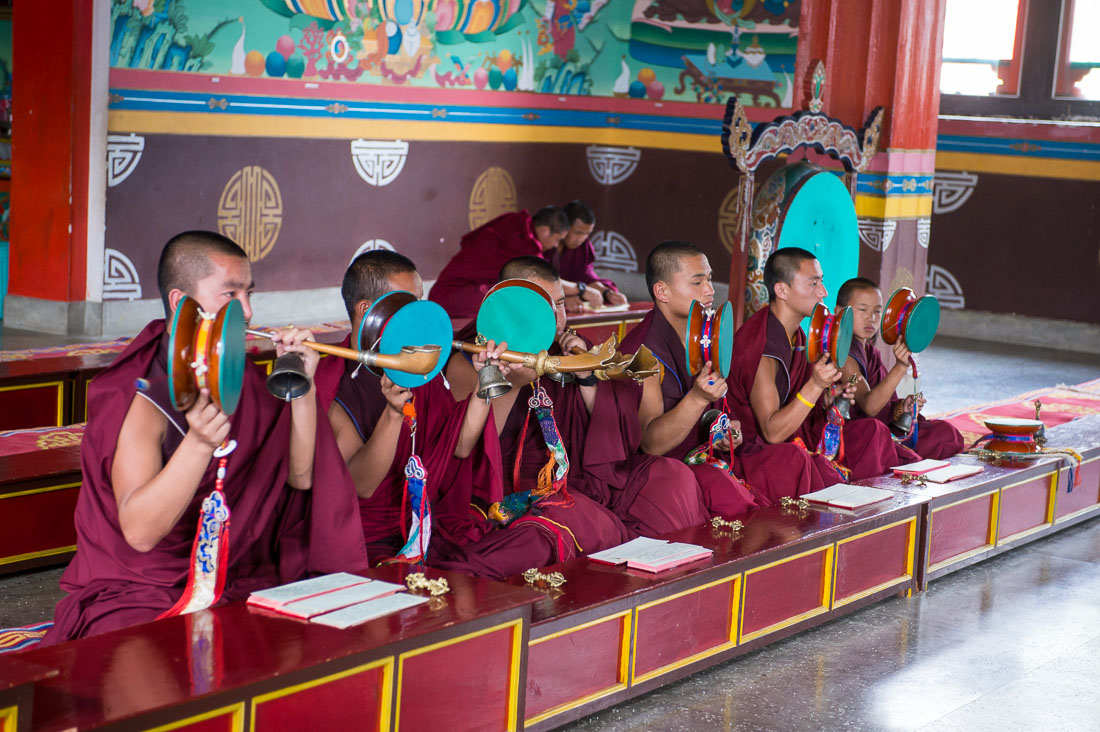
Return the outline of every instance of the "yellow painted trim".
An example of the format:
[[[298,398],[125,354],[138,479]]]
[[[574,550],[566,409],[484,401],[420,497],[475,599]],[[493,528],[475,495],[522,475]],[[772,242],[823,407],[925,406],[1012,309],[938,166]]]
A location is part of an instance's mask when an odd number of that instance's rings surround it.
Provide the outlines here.
[[[241,732],[244,727],[244,701],[235,704],[206,712],[150,729],[145,732],[166,732],[177,729],[186,725],[193,724],[230,713],[232,714],[232,729],[236,732]]]
[[[739,628],[740,640],[742,644],[771,633],[796,624],[810,618],[829,611],[831,606],[831,598],[833,590],[833,577],[835,544],[831,544],[810,550],[746,571],[744,576],[747,584],[748,576],[797,559],[817,553],[824,552],[825,554],[822,571],[822,592],[821,605],[805,612],[761,629],[746,635],[744,631],[744,608],[740,614],[740,623]]]
[[[290,695],[300,691],[373,670],[380,667],[383,669],[379,705],[380,709],[379,720],[379,729],[384,730],[389,729],[389,720],[392,703],[392,682],[394,661],[393,657],[386,657],[375,661],[320,678],[287,687],[254,697],[251,699],[250,732],[256,732],[256,713],[259,705],[265,702]]]
[[[1084,180],[1100,180],[1100,162],[1062,159],[974,153],[938,151],[936,155],[935,170],[951,170],[1044,178]]]
[[[928,573],[930,573],[988,551],[996,546],[996,540],[999,521],[1000,497],[1000,489],[995,489],[976,496],[949,504],[933,510],[929,513],[929,557],[931,553],[931,542],[933,522],[936,513],[957,506],[991,496],[989,529],[986,544],[944,560],[928,567]]]
[[[1055,470],[1047,476],[1049,478],[1047,490],[1047,504],[1044,514],[1044,522],[1035,526],[1005,537],[998,537],[997,546],[1006,545],[1042,530],[1050,527],[1053,523],[1054,502],[1057,491],[1057,478],[1059,474],[1059,470]],[[1001,497],[1008,490],[1045,476],[1036,476],[1036,478],[1016,482],[1000,489]],[[1004,506],[999,504],[999,508]]]
[[[56,386],[57,390],[57,399],[56,422],[54,426],[63,427],[64,385],[64,381],[49,381],[37,383],[8,386],[0,386],[0,392],[22,390]]]
[[[0,732],[16,732],[18,716],[18,706],[14,705],[0,710]]]
[[[0,558],[0,565],[7,564],[43,557],[67,553],[76,551],[77,545],[71,545],[44,550],[6,557]]]
[[[873,196],[865,194],[857,194],[855,201],[857,216],[873,218],[887,218],[896,219],[929,217],[932,212],[933,197],[929,195],[901,195]]]
[[[0,500],[24,496],[73,488],[78,488],[82,485],[79,481],[75,483],[69,483],[16,492],[0,495]]]
[[[912,580],[914,567],[914,557],[916,542],[916,536],[917,516],[912,518],[899,521],[838,541],[836,545],[838,554],[841,545],[905,524],[909,525],[906,551],[905,574],[896,577],[837,601],[834,575],[832,586],[831,607],[835,609],[868,596],[906,580]]]
[[[523,621],[521,617],[517,619],[432,644],[403,653],[398,657],[395,714],[393,728],[395,732],[400,729],[401,696],[404,672],[404,664],[407,659],[504,629],[510,629],[512,633],[512,656],[510,664],[509,681],[510,685],[507,715],[508,719],[507,731],[516,730],[518,719],[519,672],[522,649],[521,644]]]
[[[1088,512],[1100,505],[1100,503],[1083,508],[1061,517],[1055,519],[1054,516],[1056,505],[1052,510],[1050,515],[1053,523],[1056,524]],[[1095,462],[1100,461],[1100,457],[1087,460],[1083,460],[1080,467],[1082,470],[1085,466]],[[1056,471],[1056,475],[1060,475],[1063,470],[1067,471],[1067,481],[1068,479],[1068,468],[1059,467]],[[1055,481],[1055,489],[1053,492],[1055,496],[1055,501],[1060,493],[1057,489],[1057,484]]]
[[[1100,502],[1065,515],[1056,519],[1054,523],[1057,525],[1065,521],[1082,515],[1097,510],[1100,506]]]
[[[732,575],[640,605],[635,610],[635,628],[630,667],[631,687],[683,667],[733,647],[737,645],[738,624],[741,595],[741,575]],[[637,646],[638,641],[637,634],[638,617],[643,610],[659,605],[727,583],[732,583],[731,612],[728,635],[729,641],[698,652],[692,655],[657,668],[639,676],[636,675]]]
[[[582,144],[627,145],[651,148],[722,153],[720,135],[711,135],[624,129],[620,127],[591,128],[583,127],[494,124],[404,120],[378,120],[244,115],[220,113],[166,112],[131,110],[112,110],[108,117],[108,131],[129,133],[327,139],[369,138],[438,141],[560,143]]]
[[[525,727],[535,724],[569,710],[587,705],[588,703],[628,688],[628,674],[631,644],[632,610],[628,610],[550,634],[528,644],[532,646],[571,634],[590,627],[615,620],[621,620],[621,628],[620,657],[618,683],[576,699],[560,704],[524,721]]]

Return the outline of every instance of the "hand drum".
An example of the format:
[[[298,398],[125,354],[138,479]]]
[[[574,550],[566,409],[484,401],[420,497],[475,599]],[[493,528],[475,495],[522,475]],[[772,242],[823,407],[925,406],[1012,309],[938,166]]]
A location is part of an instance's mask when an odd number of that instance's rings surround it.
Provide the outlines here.
[[[888,300],[883,312],[881,330],[883,341],[889,345],[894,345],[900,335],[906,346],[913,353],[921,352],[931,343],[937,331],[940,317],[940,304],[934,296],[917,297],[911,288],[903,287],[894,292]]]
[[[537,353],[549,349],[553,344],[557,335],[557,322],[555,310],[549,295],[544,289],[527,280],[512,279],[500,282],[486,293],[477,316],[477,330],[479,335],[498,344],[505,342],[509,350],[524,353]]]
[[[407,346],[439,346],[441,354],[449,353],[454,336],[450,318],[444,309],[434,302],[419,300],[411,293],[403,291],[393,291],[375,301],[362,320],[358,337],[358,350],[376,350],[379,354],[398,355]],[[397,385],[404,388],[413,388],[425,384],[441,372],[446,365],[447,359],[440,357],[432,370],[426,374],[414,374],[389,368],[368,367],[373,373],[386,375]]]
[[[731,368],[734,333],[733,305],[728,302],[711,311],[697,301],[693,300],[689,309],[688,324],[685,342],[685,354],[687,364],[692,377],[702,370],[704,364],[709,360],[720,377],[727,378]]]
[[[853,315],[851,307],[844,307],[838,315],[832,315],[823,303],[819,303],[815,306],[810,322],[806,355],[811,364],[816,363],[826,353],[837,368],[843,368],[849,353],[853,332]]]
[[[236,410],[242,388],[245,363],[245,336],[246,324],[242,306],[238,300],[230,300],[214,316],[203,313],[194,299],[186,296],[179,303],[173,316],[169,337],[168,374],[169,395],[173,406],[179,411],[185,411],[193,404],[202,388],[209,389],[212,402],[229,416]]]

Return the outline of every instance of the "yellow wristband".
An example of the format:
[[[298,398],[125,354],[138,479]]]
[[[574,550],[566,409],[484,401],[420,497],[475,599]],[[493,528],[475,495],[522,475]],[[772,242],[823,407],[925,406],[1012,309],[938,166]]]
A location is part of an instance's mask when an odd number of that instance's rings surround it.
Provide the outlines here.
[[[796,398],[800,401],[806,406],[812,409],[815,407],[815,404],[809,401],[804,397],[802,396],[800,392],[796,392]]]

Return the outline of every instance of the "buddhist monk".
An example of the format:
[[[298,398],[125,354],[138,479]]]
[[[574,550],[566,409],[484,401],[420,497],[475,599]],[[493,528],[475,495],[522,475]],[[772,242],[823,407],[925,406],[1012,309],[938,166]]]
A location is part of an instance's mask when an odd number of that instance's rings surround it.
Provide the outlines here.
[[[865,278],[853,278],[844,283],[837,293],[837,311],[846,306],[852,307],[854,318],[854,336],[849,358],[843,369],[843,378],[856,377],[855,394],[850,416],[853,420],[872,416],[888,426],[904,412],[911,412],[915,406],[918,412],[914,433],[907,436],[894,428],[899,437],[908,438],[915,452],[924,458],[943,459],[959,453],[964,447],[961,433],[946,421],[927,419],[918,413],[925,403],[924,398],[912,395],[900,400],[896,394],[896,388],[907,372],[911,355],[902,337],[898,338],[892,347],[895,364],[888,370],[875,344],[883,308],[882,293],[874,282]]]
[[[705,520],[706,516],[698,511],[694,484],[685,486],[675,467],[635,464],[629,451],[608,436],[617,426],[598,430],[592,426],[592,414],[601,412],[604,399],[609,406],[615,398],[611,391],[598,390],[591,373],[579,373],[577,382],[563,384],[524,368],[513,368],[505,375],[513,389],[491,402],[497,447],[489,443],[488,453],[499,456],[505,497],[510,500],[537,489],[551,454],[536,414],[528,408],[537,386],[551,399],[554,424],[569,464],[562,489],[537,503],[517,520],[456,552],[448,562],[436,565],[489,578],[500,578],[616,545],[642,532],[656,534]],[[564,292],[554,267],[539,257],[521,257],[507,264],[500,273],[500,279],[525,279],[539,285],[553,300],[558,336],[552,352],[588,347],[584,340],[565,329]],[[456,352],[448,364],[447,375],[456,396],[460,398],[477,390],[477,378],[466,355]],[[668,490],[667,497],[657,495],[655,482],[665,478],[679,485]],[[477,331],[472,325],[455,336],[462,340],[473,340]],[[608,423],[615,424],[615,413],[607,408]]]
[[[185,413],[177,412],[170,401],[167,371],[169,340],[164,319],[148,324],[114,363],[93,380],[88,391],[89,417],[81,448],[83,480],[75,513],[78,551],[59,582],[68,595],[59,602],[46,644],[91,635],[248,596],[251,592],[316,573],[365,570],[367,561],[355,512],[354,490],[326,420],[317,420],[318,402],[314,392],[288,405],[268,394],[261,369],[246,365],[239,403],[231,417],[220,410],[205,388]],[[204,312],[214,313],[234,299],[240,302],[246,319],[251,317],[252,276],[248,256],[234,242],[214,232],[188,231],[170,239],[161,253],[157,279],[166,315],[171,318],[185,295],[193,297]],[[215,486],[220,488],[231,519],[231,531],[215,531],[219,545],[202,551],[220,558],[206,565],[191,562],[201,510],[216,504]],[[302,345],[311,333],[292,328],[280,332],[276,352],[299,352],[310,375],[317,366],[317,354]],[[225,461],[224,483],[217,485],[222,457]]]
[[[566,307],[569,312],[581,311],[586,303],[590,307],[597,308],[605,304],[622,305],[627,303],[627,299],[610,279],[601,278],[594,269],[596,256],[590,237],[595,227],[596,219],[594,211],[582,201],[575,200],[562,207],[569,221],[569,228],[556,249],[544,251],[542,256],[558,270],[566,297]]]
[[[806,359],[806,336],[799,325],[826,295],[820,262],[807,250],[792,247],[775,250],[765,263],[764,282],[769,294],[769,304],[749,318],[738,331],[730,381],[732,402],[741,422],[746,444],[767,445],[794,442],[810,452],[825,484],[880,475],[893,466],[916,460],[915,453],[895,443],[885,425],[875,420],[857,420],[839,424],[833,408],[833,398],[842,392],[849,399],[855,391],[849,384],[840,391],[832,387],[841,379],[841,371],[823,354],[814,365]]]
[[[708,361],[695,377],[688,372],[685,349],[688,313],[693,299],[710,308],[714,303],[711,266],[705,254],[689,242],[667,241],[657,245],[647,258],[646,278],[655,308],[624,340],[623,351],[630,352],[643,344],[649,347],[665,366],[664,380],[650,379],[643,384],[639,414],[643,429],[642,449],[649,453],[667,455],[681,460],[709,440],[708,425],[701,420],[711,409],[727,413],[732,420],[732,437],[717,441],[718,458],[726,465],[702,464],[692,466],[712,514],[731,515],[759,506],[767,506],[785,496],[798,495],[825,486],[806,454],[793,445],[766,446],[754,443],[742,445],[743,426],[735,406],[726,399],[727,383]]]
[[[409,505],[405,495],[405,467],[414,453],[413,434],[406,417],[406,404],[415,412],[415,454],[421,458],[426,474],[426,488],[432,512],[432,537],[427,549],[450,542],[461,544],[481,537],[491,526],[469,510],[474,491],[484,491],[479,497],[488,503],[499,499],[499,478],[495,482],[482,448],[478,448],[490,411],[484,402],[473,398],[456,402],[440,376],[412,389],[397,386],[387,375],[380,376],[347,360],[330,363],[327,358],[321,380],[328,382],[334,369],[337,373],[336,398],[327,411],[341,451],[355,482],[364,539],[373,562],[391,558],[402,548],[408,528]],[[423,297],[423,284],[413,262],[401,254],[386,250],[373,250],[356,257],[344,275],[341,290],[354,334],[373,303],[389,292],[404,291]],[[475,369],[495,362],[494,345],[474,360]],[[407,514],[402,522],[402,506]]]
[[[562,209],[547,205],[532,216],[525,210],[504,214],[469,232],[462,237],[459,250],[444,267],[430,291],[429,299],[440,304],[456,321],[475,317],[486,291],[496,283],[496,276],[501,267],[509,260],[518,256],[541,256],[543,251],[556,250],[569,228],[568,220]]]

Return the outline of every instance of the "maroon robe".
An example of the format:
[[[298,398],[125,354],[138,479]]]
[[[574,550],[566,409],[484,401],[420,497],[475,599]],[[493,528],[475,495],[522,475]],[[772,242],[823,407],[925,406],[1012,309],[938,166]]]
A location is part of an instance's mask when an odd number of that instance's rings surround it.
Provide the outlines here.
[[[426,474],[425,487],[432,513],[432,535],[430,549],[452,543],[460,545],[482,537],[492,526],[470,509],[472,498],[477,497],[486,502],[499,500],[499,477],[492,475],[496,467],[483,450],[475,450],[466,460],[454,457],[468,402],[457,403],[440,377],[412,389],[413,401],[417,416],[416,452],[422,460]],[[405,525],[402,524],[402,502],[407,500],[404,496],[404,469],[413,449],[413,439],[408,427],[402,425],[393,459],[386,475],[371,497],[359,501],[363,537],[373,562],[394,556],[404,544],[409,520],[406,506]],[[381,390],[380,377],[348,360],[335,399],[349,416],[364,442],[369,438],[382,413],[388,406]],[[486,424],[486,434],[496,435],[491,424]]]
[[[745,445],[768,445],[759,431],[751,406],[750,396],[761,359],[767,357],[777,361],[776,386],[781,406],[796,398],[795,394],[812,376],[812,367],[805,355],[805,334],[798,328],[792,345],[782,324],[771,312],[768,305],[746,320],[737,332],[729,388],[730,401],[741,422]],[[913,461],[917,458],[910,450],[894,443],[886,425],[872,420],[847,421],[843,429],[844,459],[839,462],[851,471],[850,479],[855,480],[883,474],[892,466]],[[816,450],[827,420],[824,408],[814,408],[788,441],[800,438],[808,450]],[[836,483],[841,478],[825,456],[813,455],[814,463],[825,485]]]
[[[441,305],[453,319],[474,318],[486,293],[498,281],[499,270],[511,259],[521,256],[542,256],[542,245],[535,236],[531,217],[526,210],[504,214],[465,234],[460,241],[460,249],[444,267],[430,290],[429,299]]]
[[[917,421],[917,443],[913,450],[923,458],[938,459],[946,459],[962,451],[964,447],[962,434],[948,422],[941,420],[930,420],[918,414]],[[850,353],[870,387],[874,388],[886,378],[888,371],[873,341],[862,342],[854,339]],[[896,403],[902,401],[894,394],[883,409],[874,417],[889,426]],[[852,420],[868,417],[857,404],[853,403],[851,409]]]
[[[693,380],[688,371],[683,340],[656,306],[624,339],[621,350],[626,353],[636,352],[639,346],[646,345],[666,368],[661,385],[665,412],[672,410],[692,388]],[[736,477],[713,465],[688,465],[698,483],[706,509],[713,515],[733,516],[769,503],[764,494],[752,492]],[[681,462],[694,449],[708,440],[708,435],[701,427],[690,432],[678,446],[665,455]],[[714,402],[711,407],[722,408],[722,402]],[[635,387],[636,395],[640,396],[641,389]]]
[[[168,403],[165,324],[161,319],[150,323],[115,361],[89,384],[89,418],[81,447],[83,481],[75,513],[78,551],[59,582],[68,595],[56,607],[55,624],[43,641],[48,644],[151,621],[174,605],[185,589],[201,503],[214,488],[218,461],[212,459],[190,505],[170,533],[149,552],[139,552],[126,542],[120,526],[111,475],[118,435],[133,398],[149,398],[170,419],[162,452],[165,463],[182,439],[188,423]],[[302,492],[285,485],[289,465],[290,407],[267,393],[262,372],[249,364],[245,372],[239,407],[231,417],[229,437],[238,443],[228,458],[223,490],[231,513],[226,581],[220,603],[246,598],[252,591],[303,578],[309,574],[364,571],[368,564],[355,514],[354,490],[327,420],[318,419],[312,490]],[[137,395],[138,379],[149,383],[142,397]]]
[[[582,282],[586,284],[599,283],[612,290],[619,291],[612,280],[599,277],[594,268],[596,258],[594,248],[590,240],[586,239],[584,243],[573,249],[568,248],[563,242],[558,248],[544,255],[557,269],[562,279],[574,282]]]

